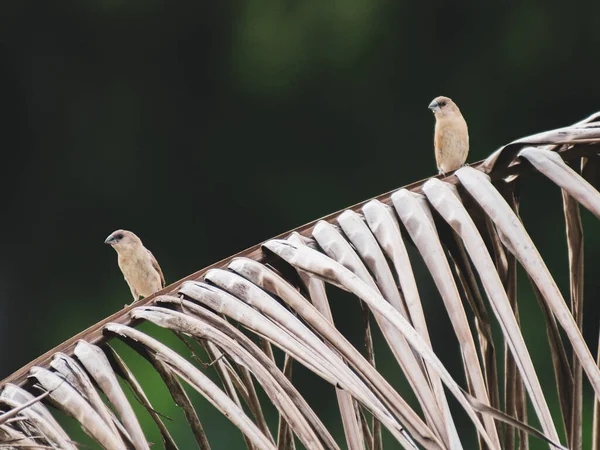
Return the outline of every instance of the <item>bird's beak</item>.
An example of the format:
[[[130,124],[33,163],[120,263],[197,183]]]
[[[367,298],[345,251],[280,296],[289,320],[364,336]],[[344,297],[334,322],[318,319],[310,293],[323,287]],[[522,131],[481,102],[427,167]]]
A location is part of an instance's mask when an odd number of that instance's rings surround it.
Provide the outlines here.
[[[434,100],[429,104],[428,109],[432,110],[434,113],[438,112],[440,109],[439,105],[436,100]]]
[[[104,242],[105,244],[112,245],[116,240],[112,234],[108,236]]]

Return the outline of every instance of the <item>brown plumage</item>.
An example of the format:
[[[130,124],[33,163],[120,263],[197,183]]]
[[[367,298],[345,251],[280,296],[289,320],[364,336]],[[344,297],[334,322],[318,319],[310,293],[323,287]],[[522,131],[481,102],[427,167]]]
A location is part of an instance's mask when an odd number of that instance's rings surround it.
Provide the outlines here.
[[[435,156],[438,170],[440,174],[445,174],[461,167],[466,161],[469,149],[469,138],[467,125],[457,105],[449,97],[439,96],[430,103],[429,107],[434,113],[436,120],[434,139]]]
[[[136,302],[140,295],[146,297],[156,292],[165,286],[165,280],[161,269],[157,261],[150,251],[144,247],[141,241],[134,233],[124,230],[117,230],[107,237],[105,243],[110,245],[115,249],[118,254],[118,264]]]

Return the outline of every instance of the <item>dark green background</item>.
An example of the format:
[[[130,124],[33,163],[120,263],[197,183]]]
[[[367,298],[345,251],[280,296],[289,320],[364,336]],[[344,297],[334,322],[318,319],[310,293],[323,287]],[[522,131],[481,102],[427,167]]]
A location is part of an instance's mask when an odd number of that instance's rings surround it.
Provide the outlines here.
[[[0,377],[6,376],[35,357],[130,302],[130,294],[116,264],[116,254],[102,242],[115,228],[133,229],[156,256],[170,282],[272,236],[349,205],[436,173],[432,147],[433,118],[426,105],[440,93],[454,98],[469,123],[471,146],[469,161],[478,161],[506,142],[525,135],[575,122],[600,108],[598,77],[600,36],[598,32],[599,2],[584,2],[569,9],[564,2],[419,2],[371,0],[285,1],[225,1],[89,0],[85,1],[4,1],[0,6],[0,188],[2,203],[0,227]],[[523,217],[568,300],[568,274],[560,192],[537,175],[523,183]],[[521,300],[527,338],[552,403],[556,402],[543,325],[534,298],[523,283]],[[596,292],[600,282],[595,261],[600,253],[596,220],[586,214],[587,269],[585,334],[591,347],[596,346],[598,315]],[[415,262],[439,351],[460,379],[460,364],[440,302],[419,261]],[[335,406],[332,390],[307,375],[302,388],[321,411]],[[342,328],[360,324],[359,309],[341,301],[333,307]],[[225,448],[220,423],[208,429],[215,448]],[[381,350],[379,364],[395,378],[396,367]],[[330,418],[330,426],[339,437],[339,422]],[[592,417],[588,389],[585,416]],[[210,424],[210,409],[207,405],[202,416]]]

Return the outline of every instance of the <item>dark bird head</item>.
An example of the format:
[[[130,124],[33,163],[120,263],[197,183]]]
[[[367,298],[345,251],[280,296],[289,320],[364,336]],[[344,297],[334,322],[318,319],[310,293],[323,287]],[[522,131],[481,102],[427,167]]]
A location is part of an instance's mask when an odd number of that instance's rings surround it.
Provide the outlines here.
[[[116,250],[120,249],[124,249],[136,246],[142,242],[134,233],[126,230],[116,230],[107,237],[104,243],[112,246]]]
[[[450,98],[443,96],[438,96],[429,104],[428,108],[433,112],[436,117],[441,116],[455,114],[460,112],[458,108],[454,102]]]

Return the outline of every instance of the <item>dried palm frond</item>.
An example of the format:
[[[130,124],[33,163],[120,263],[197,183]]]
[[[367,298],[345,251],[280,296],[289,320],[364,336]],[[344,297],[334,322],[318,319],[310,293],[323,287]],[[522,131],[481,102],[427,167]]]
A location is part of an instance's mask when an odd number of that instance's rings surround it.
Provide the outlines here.
[[[0,446],[11,448],[75,448],[79,447],[45,405],[49,403],[73,418],[90,437],[106,449],[150,448],[137,408],[140,403],[158,428],[165,449],[186,448],[174,438],[170,420],[154,407],[158,398],[142,384],[122,353],[107,343],[117,339],[146,359],[182,411],[199,449],[219,446],[209,440],[186,387],[195,390],[242,432],[248,449],[294,449],[298,444],[311,449],[381,449],[385,433],[404,448],[457,449],[469,444],[465,434],[476,432],[480,448],[501,449],[528,448],[530,435],[553,447],[581,449],[583,436],[582,389],[588,383],[595,394],[593,447],[598,449],[600,370],[582,336],[583,300],[583,232],[579,204],[600,219],[600,195],[593,186],[600,148],[600,113],[572,126],[519,139],[496,151],[486,160],[444,178],[434,177],[377,197],[304,226],[208,267],[117,313],[48,352],[4,380],[0,397]],[[566,227],[571,302],[566,302],[521,219],[516,185],[535,168],[561,189]],[[518,263],[523,268],[542,309],[555,374],[562,427],[557,425],[549,407],[549,390],[543,387],[522,331],[516,285]],[[293,362],[328,383],[335,392],[345,440],[339,443],[300,391],[292,372]],[[333,313],[331,296],[345,290],[362,308],[365,348],[354,346],[336,325],[346,319]],[[439,351],[429,329],[446,313],[454,333],[445,340],[458,344],[462,372],[447,368],[448,356]],[[171,332],[193,355],[183,355],[165,341],[138,327],[146,322]],[[430,284],[412,268],[423,264],[440,295],[444,309],[431,310],[423,298]],[[375,365],[375,353],[388,350],[397,365],[393,379],[382,374]],[[274,408],[280,416],[276,434],[272,433],[265,410]],[[398,378],[407,382],[415,399],[407,400],[396,387]],[[528,400],[538,427],[528,425]],[[204,364],[197,352],[204,352],[213,362]],[[385,345],[372,337],[375,330],[383,336]],[[285,356],[283,364],[276,357],[280,350]],[[133,398],[122,388],[129,385]],[[502,374],[498,359],[504,359]],[[504,355],[496,348],[504,344]]]

